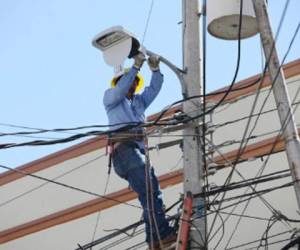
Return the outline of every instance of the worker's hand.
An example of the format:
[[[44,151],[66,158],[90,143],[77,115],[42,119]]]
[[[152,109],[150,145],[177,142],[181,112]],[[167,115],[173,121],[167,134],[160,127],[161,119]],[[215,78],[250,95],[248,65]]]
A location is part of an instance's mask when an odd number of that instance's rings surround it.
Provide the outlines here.
[[[145,60],[146,60],[145,55],[141,52],[138,53],[138,54],[134,56],[134,64],[133,66],[139,70],[142,66]]]
[[[155,55],[151,55],[148,59],[147,61],[150,69],[152,71],[157,71],[159,70],[159,66],[160,60],[159,56]]]

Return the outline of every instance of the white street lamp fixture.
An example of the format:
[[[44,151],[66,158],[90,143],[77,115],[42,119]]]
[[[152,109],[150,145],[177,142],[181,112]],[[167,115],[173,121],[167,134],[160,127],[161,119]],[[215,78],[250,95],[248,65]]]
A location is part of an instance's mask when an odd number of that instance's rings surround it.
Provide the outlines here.
[[[105,62],[110,65],[116,67],[122,65],[126,58],[132,58],[138,51],[140,47],[140,43],[139,42],[132,33],[127,31],[121,26],[114,26],[102,32],[95,36],[95,37],[92,41],[93,46],[94,46],[102,51]]]

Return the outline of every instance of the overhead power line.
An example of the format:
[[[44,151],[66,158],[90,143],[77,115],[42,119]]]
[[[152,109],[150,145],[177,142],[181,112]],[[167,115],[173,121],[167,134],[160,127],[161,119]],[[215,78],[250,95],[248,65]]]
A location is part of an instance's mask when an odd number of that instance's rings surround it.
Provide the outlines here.
[[[50,181],[47,181],[33,188],[13,197],[10,197],[10,199],[0,204],[0,209],[3,205],[4,206],[25,196],[51,183]],[[63,173],[50,180],[54,181],[57,180],[75,171],[79,170],[79,169],[88,165],[100,159],[106,155],[104,154],[101,155],[96,157],[84,163],[79,165],[80,166],[75,167],[70,170]],[[1,168],[1,164],[0,166]]]
[[[83,193],[96,197],[105,199],[106,200],[110,200],[115,202],[119,204],[123,204],[128,206],[140,209],[142,209],[142,207],[132,204],[118,200],[113,198],[90,191],[86,190],[73,186],[54,180],[50,179],[34,174],[28,173],[22,170],[16,169],[2,165],[0,165],[0,169],[1,168],[15,172],[24,176],[29,176],[44,181],[64,187],[68,189],[69,189]]]
[[[248,140],[246,140],[246,142],[244,146],[242,146],[242,142],[238,152],[235,163],[233,166],[231,171],[228,176],[226,180],[226,183],[230,182],[234,170],[237,163],[238,163],[240,155],[241,155],[247,144]],[[300,21],[299,24],[293,36],[288,49],[283,60],[282,59],[281,67],[287,55],[288,55],[292,45],[299,30]],[[250,118],[247,123],[245,131],[243,137],[242,141],[243,143],[246,138],[246,134],[250,124]],[[264,79],[264,75],[265,76],[268,64],[269,64],[270,58],[267,59],[262,79]],[[254,103],[257,103],[258,96],[260,88],[259,86],[258,89]],[[254,111],[254,104],[252,108],[249,117],[251,117]],[[251,136],[251,134],[254,130],[253,128],[249,136]],[[272,85],[275,83],[273,82],[271,86],[271,90],[272,89]],[[284,10],[283,15],[285,15],[285,11]],[[283,20],[283,18],[281,18],[281,23]],[[278,69],[278,73],[277,76],[279,74],[279,70]],[[261,86],[262,82],[262,80],[260,84]],[[262,110],[261,108],[260,113]],[[225,194],[224,192],[223,197]],[[214,225],[214,224],[215,223],[211,224]],[[279,33],[278,31],[277,34]],[[273,48],[274,50],[274,45]]]
[[[108,125],[97,125],[85,126],[74,128],[64,129],[44,130],[49,132],[54,131],[73,130],[94,127],[100,128],[101,127],[108,127],[120,125],[126,125],[122,130],[123,131],[137,127],[161,126],[166,125],[176,125],[180,123],[186,123],[192,120],[198,119],[198,118],[211,112],[221,104],[221,101],[213,107],[204,113],[197,116],[188,118],[183,121],[179,121],[170,123],[157,123],[173,104],[175,105],[189,100],[194,98],[198,98],[201,96],[193,96],[179,101],[178,101],[169,106],[169,108],[161,112],[161,113],[158,117],[154,122],[150,122],[146,124],[135,123],[123,123]],[[15,147],[26,146],[52,145],[54,144],[70,142],[78,139],[90,136],[101,135],[108,134],[108,131],[90,131],[85,133],[77,134],[67,138],[49,141],[45,141],[41,140],[34,141],[21,143],[12,143],[0,144],[0,149]],[[281,67],[290,51],[297,35],[300,27],[300,22],[299,22],[295,31],[292,39],[290,43],[287,51],[282,62]],[[226,97],[232,89],[234,83],[233,81],[228,90],[226,90],[224,95],[222,99],[222,103]],[[265,66],[265,70],[263,74],[263,77],[259,78],[255,84],[264,78],[268,64],[268,60]],[[238,71],[236,68],[234,79],[235,80]],[[116,132],[121,130],[115,130]],[[24,134],[25,132],[19,132]],[[237,61],[239,62],[239,57]],[[216,92],[212,94],[217,94]]]

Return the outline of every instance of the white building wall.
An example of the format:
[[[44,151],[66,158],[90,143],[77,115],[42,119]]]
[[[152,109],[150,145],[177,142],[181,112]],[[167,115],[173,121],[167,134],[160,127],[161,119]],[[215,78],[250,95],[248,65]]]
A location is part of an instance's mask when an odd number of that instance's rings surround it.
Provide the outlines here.
[[[0,187],[0,230],[4,230],[96,198],[89,195],[50,183],[8,204],[2,205],[12,198],[39,186],[45,182],[29,177],[25,177]],[[37,232],[1,245],[0,250],[33,250],[38,249],[49,250],[56,249],[63,250],[76,249],[77,243],[84,244],[91,241],[98,213],[94,214]],[[66,184],[97,193],[103,194],[107,176],[107,157],[94,160],[105,153],[105,149],[103,148],[53,166],[35,174],[51,179],[74,169],[74,171],[56,180]],[[141,210],[124,205],[119,205],[101,212],[96,238],[102,237],[107,234],[104,229],[122,228],[131,223],[138,221],[141,216]],[[151,160],[158,176],[182,168],[182,153],[178,145],[165,149],[151,151]],[[215,125],[238,119],[249,115],[255,95],[251,95],[241,98],[235,102],[221,106],[214,112],[213,121]],[[264,196],[270,204],[290,218],[298,218],[296,201],[293,188],[289,187]],[[243,219],[237,233],[230,244],[232,246],[260,238],[269,222],[265,220]],[[242,137],[247,119],[217,128],[213,136],[213,145],[218,145],[228,141],[239,141]],[[277,112],[273,111],[261,116],[253,135],[267,134],[251,140],[249,145],[267,138],[273,137],[277,133],[272,133],[280,128]],[[264,174],[288,168],[286,157],[284,151],[271,156],[265,170]],[[263,217],[267,219],[271,218],[272,214],[258,198],[250,202],[246,215]],[[241,172],[245,179],[254,177],[263,163],[257,160],[242,163],[237,166],[237,170]],[[165,203],[168,206],[177,200],[182,190],[182,184],[167,188],[163,191]],[[210,246],[215,246],[220,238],[228,238],[235,227],[236,217],[232,216],[225,225],[224,237],[221,230],[210,243]],[[180,131],[169,133],[160,138],[150,135],[150,147],[162,142],[179,139]],[[127,183],[112,173],[107,194],[128,186]],[[223,184],[230,170],[229,168],[218,171],[216,175],[209,177],[209,183],[214,183],[219,186]],[[272,227],[269,234],[273,234],[292,229],[296,225],[278,221]],[[288,87],[293,100],[300,85],[300,76],[288,79]],[[285,183],[290,182],[291,178],[286,178],[279,181],[262,184],[258,186],[258,190]],[[141,242],[144,238],[144,234],[112,249],[124,249],[135,242]],[[254,110],[257,113],[268,92],[268,87],[259,94],[258,107]],[[269,110],[275,108],[273,96],[271,95],[264,110]],[[239,144],[219,148],[224,153],[237,149]],[[242,189],[228,193],[228,196],[244,194]],[[297,123],[299,123],[300,111],[298,108],[295,113]],[[232,181],[240,181],[241,177],[234,173]],[[227,241],[223,241],[216,249],[224,249]],[[242,212],[242,206],[233,211],[238,214]],[[216,225],[221,225],[221,216],[216,219]],[[272,246],[268,249],[279,249],[278,245]],[[212,223],[212,216],[208,215],[208,222]],[[286,238],[291,237],[291,233],[281,236]],[[300,101],[300,93],[295,100]],[[139,204],[136,200],[129,203]],[[224,220],[227,215],[221,214]],[[101,246],[92,249],[101,249]],[[215,151],[214,156],[219,155]],[[228,208],[225,212],[231,212]],[[238,249],[246,249],[242,247]]]

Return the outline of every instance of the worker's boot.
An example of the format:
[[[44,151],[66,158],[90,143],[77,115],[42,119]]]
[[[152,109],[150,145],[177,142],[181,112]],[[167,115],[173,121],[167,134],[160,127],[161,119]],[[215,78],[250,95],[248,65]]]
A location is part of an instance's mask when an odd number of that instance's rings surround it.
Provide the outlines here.
[[[175,243],[177,239],[177,234],[175,233],[173,233],[171,234],[163,239],[162,238],[161,242],[164,248],[166,248],[170,246],[174,243]]]
[[[160,242],[154,242],[152,245],[152,247],[150,243],[148,243],[149,248],[147,249],[150,250],[160,250],[161,249],[159,243]]]
[[[160,247],[160,243],[158,242],[154,242],[151,247],[149,243],[149,250],[161,250],[166,249],[172,245],[172,244],[176,242],[177,238],[177,235],[174,233],[173,233],[169,235],[168,236],[161,240],[161,246],[162,244],[163,248]]]

